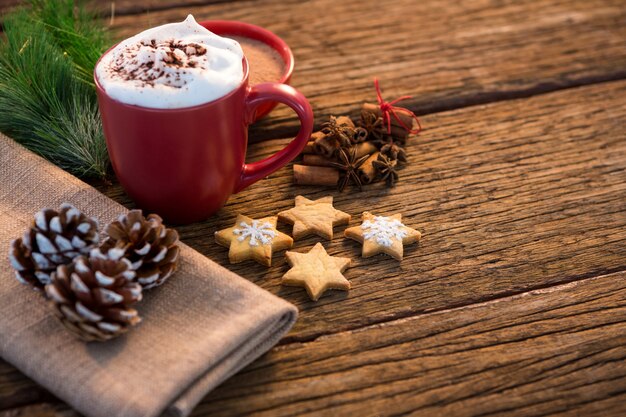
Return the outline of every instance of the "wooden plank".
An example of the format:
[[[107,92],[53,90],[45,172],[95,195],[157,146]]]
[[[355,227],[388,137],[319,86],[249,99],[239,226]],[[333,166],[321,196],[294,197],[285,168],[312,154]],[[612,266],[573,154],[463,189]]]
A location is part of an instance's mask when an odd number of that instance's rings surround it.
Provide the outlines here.
[[[574,1],[552,0],[497,1],[473,0],[443,5],[439,0],[385,2],[354,0],[318,0],[303,2],[245,1],[235,6],[226,3],[205,6],[185,7],[116,19],[114,28],[121,39],[143,29],[167,22],[181,20],[190,12],[198,19],[231,19],[247,21],[266,27],[284,38],[294,51],[296,58],[296,69],[293,82],[311,101],[319,124],[331,114],[357,114],[362,101],[375,101],[372,79],[376,76],[380,78],[385,98],[389,100],[404,94],[414,95],[405,104],[420,114],[515,97],[522,97],[561,88],[626,77],[626,11],[621,0],[584,0]],[[272,113],[255,132],[257,137],[272,138],[294,135],[295,120],[291,112],[283,108]]]
[[[299,306],[302,315],[286,342],[316,340],[312,344],[293,343],[276,349],[302,358],[308,355],[303,349],[333,336],[319,336],[424,313],[470,304],[625,268],[626,240],[626,146],[624,127],[626,108],[620,104],[626,90],[626,82],[613,82],[486,106],[478,106],[425,117],[426,132],[408,146],[411,164],[403,170],[400,184],[390,191],[374,186],[361,193],[339,193],[323,189],[291,186],[288,168],[234,197],[222,212],[205,222],[179,228],[185,241],[219,263],[227,265],[226,251],[213,243],[213,231],[230,225],[238,211],[261,217],[289,207],[294,196],[301,193],[313,198],[328,194],[335,195],[337,208],[356,214],[366,205],[381,214],[404,211],[408,223],[424,232],[422,244],[409,250],[402,264],[387,258],[360,260],[358,245],[339,238],[326,245],[331,254],[354,257],[356,266],[345,274],[355,286],[349,294],[336,292],[312,304],[300,289],[279,287],[279,278],[288,268],[280,255],[270,270],[252,263],[228,267]],[[605,323],[591,334],[589,341],[577,346],[585,357],[608,361],[609,365],[588,368],[566,383],[572,395],[590,402],[576,405],[586,415],[600,414],[624,402],[622,393],[602,399],[598,394],[621,386],[621,376],[610,373],[621,368],[613,355],[620,350],[605,339],[624,332]],[[18,372],[4,364],[0,385],[14,391],[21,384],[26,395],[43,395]],[[258,407],[267,392],[283,392],[285,380],[269,388],[265,379],[259,387],[249,391],[256,398],[237,397],[237,406]],[[540,400],[538,392],[555,392],[543,386],[532,393],[523,391],[539,412],[573,406],[571,400]],[[334,375],[315,374],[309,367],[303,385],[315,388],[316,398],[326,398],[323,389],[334,386]],[[285,403],[299,404],[297,394],[288,390],[273,399],[281,414],[293,409]],[[286,143],[280,140],[252,146],[251,157],[264,157]],[[612,298],[597,298],[597,314],[613,311],[619,304]],[[532,345],[523,356],[512,356],[512,362],[541,367],[529,355],[541,345]],[[391,381],[385,395],[398,396],[402,403],[415,404],[396,391],[411,387]],[[507,362],[499,371],[520,381],[528,376]],[[363,403],[387,407],[377,395],[365,401],[374,390],[362,389]],[[478,408],[499,391],[489,385],[483,397],[472,399]],[[398,343],[396,356],[424,349]],[[123,202],[119,186],[102,189]],[[471,327],[468,333],[479,339],[488,328]],[[555,369],[567,369],[571,355],[565,354]],[[316,239],[297,242],[297,251],[311,247]],[[572,381],[585,377],[587,371],[592,379],[580,388]],[[397,371],[392,362],[389,369],[377,369],[383,376]],[[438,381],[445,386],[455,382],[446,379],[447,367]],[[379,327],[348,333],[357,338]],[[502,321],[511,315],[508,310],[493,315]],[[441,398],[438,389],[427,392],[427,398]],[[453,363],[466,364],[473,361],[463,355]],[[342,339],[332,339],[335,346],[351,346]],[[407,321],[413,327],[424,329],[427,323]],[[275,373],[273,364],[264,374],[270,380]],[[362,374],[351,375],[352,381],[367,381]],[[542,322],[532,322],[526,327],[543,329]],[[624,282],[622,274],[611,277],[610,282]],[[416,381],[411,390],[420,391],[423,382]],[[615,290],[607,283],[607,290],[623,295],[623,289]],[[330,396],[333,408],[343,400]],[[367,340],[385,340],[376,333]],[[462,379],[474,387],[477,379]],[[454,325],[459,309],[449,319]],[[464,385],[454,392],[463,393],[468,387]],[[585,316],[579,315],[577,323],[585,323]],[[588,353],[590,346],[603,352]],[[431,313],[426,321],[441,316]],[[567,304],[568,295],[557,302]],[[570,298],[575,301],[581,297],[572,293]],[[0,395],[0,403],[11,396]],[[595,381],[606,376],[610,382]],[[409,365],[400,361],[399,370]],[[483,378],[490,383],[490,373]],[[399,333],[407,332],[403,324]]]
[[[87,2],[90,7],[100,12],[105,16],[109,16],[112,10],[117,15],[125,15],[150,12],[158,10],[165,10],[180,7],[188,7],[219,3],[227,1],[233,3],[233,1],[225,0],[143,0],[139,2],[135,0],[126,0],[104,1],[91,0]],[[23,0],[0,0],[0,14],[4,14],[17,5],[28,3]]]
[[[417,316],[359,330],[331,335],[306,344],[295,344],[276,348],[209,395],[193,413],[194,417],[244,415],[267,416],[380,416],[401,415],[428,416],[439,415],[472,416],[497,414],[511,416],[546,415],[623,416],[626,411],[626,273],[622,272],[473,306]]]
[[[341,193],[329,188],[293,186],[291,168],[283,169],[232,198],[225,208],[207,221],[178,228],[184,241],[212,259],[274,293],[296,304],[301,311],[300,319],[286,340],[309,340],[321,335],[424,312],[468,304],[626,268],[626,261],[626,113],[623,104],[626,82],[614,82],[485,106],[476,107],[424,117],[425,132],[408,146],[410,164],[400,172],[401,180],[394,189],[386,189],[381,184]],[[214,243],[213,232],[231,225],[238,212],[257,218],[271,215],[291,207],[295,196],[302,194],[312,199],[333,194],[336,207],[353,215],[352,225],[358,225],[360,213],[366,209],[385,216],[402,211],[408,224],[424,233],[420,245],[409,246],[401,263],[383,256],[362,260],[358,243],[341,238],[342,228],[337,228],[337,237],[330,243],[324,242],[329,253],[354,259],[355,266],[346,272],[354,287],[349,293],[335,292],[313,304],[301,289],[279,286],[280,278],[289,268],[279,253],[269,269],[251,262],[229,266],[226,251]],[[252,147],[254,158],[269,155],[287,142],[274,141]],[[295,248],[304,252],[319,239],[310,238],[297,242]],[[279,225],[282,231],[290,232],[288,225]],[[119,188],[110,194],[119,199]]]
[[[31,380],[24,376],[15,368],[1,359],[0,360],[0,411],[7,409],[18,407],[38,402],[52,400],[53,396],[40,386]]]
[[[78,413],[65,404],[58,404],[40,403],[42,404],[37,404],[13,409],[2,412],[0,410],[0,417],[81,417]]]
[[[409,249],[405,261],[399,264],[387,258],[360,260],[356,243],[337,239],[327,246],[330,253],[354,257],[356,266],[346,274],[355,287],[349,294],[334,293],[314,305],[298,288],[280,288],[278,279],[288,269],[282,257],[277,257],[271,270],[249,263],[229,268],[301,307],[301,317],[287,341],[312,340],[319,336],[431,311],[469,304],[612,271],[624,269],[626,231],[626,147],[624,123],[626,109],[621,104],[626,88],[626,82],[612,82],[524,99],[432,115],[424,118],[425,133],[409,144],[410,165],[401,172],[401,183],[391,191],[374,185],[361,193],[338,193],[331,190],[290,186],[291,176],[288,167],[236,196],[222,212],[205,222],[179,228],[185,241],[216,261],[226,265],[226,252],[213,243],[213,231],[230,225],[238,211],[260,217],[288,208],[294,196],[302,193],[313,198],[328,194],[335,195],[337,207],[356,215],[365,206],[383,215],[403,210],[409,224],[425,233],[421,246]],[[286,142],[277,140],[252,147],[251,157],[267,156]],[[123,202],[119,186],[102,189]],[[297,244],[298,251],[311,247],[316,239],[308,239]]]
[[[375,416],[407,414],[471,416],[497,414],[513,415],[620,416],[626,412],[626,271],[539,290],[480,304],[407,318],[362,329],[325,336],[308,343],[296,343],[277,347],[209,394],[192,413],[193,417],[247,415],[288,416],[292,415]],[[13,416],[76,416],[72,410],[60,404],[52,406],[45,404],[20,409]],[[15,379],[26,378],[13,369]]]
[[[626,108],[622,105],[626,82],[613,82],[513,101],[425,116],[425,132],[408,146],[410,164],[400,172],[400,183],[391,190],[379,184],[342,193],[329,188],[293,186],[290,166],[231,198],[226,207],[207,221],[178,228],[183,240],[205,255],[264,288],[296,304],[301,312],[298,322],[283,342],[310,340],[321,335],[426,312],[474,303],[626,268],[626,140]],[[336,207],[353,215],[352,225],[358,225],[360,212],[367,209],[384,216],[402,211],[408,224],[424,233],[420,246],[408,246],[403,263],[383,256],[362,260],[358,243],[341,238],[343,228],[336,228],[336,237],[331,243],[323,242],[330,254],[353,258],[355,266],[346,272],[354,287],[349,293],[334,292],[313,304],[301,289],[280,286],[280,277],[289,269],[281,253],[275,256],[271,269],[252,263],[228,265],[227,251],[214,243],[213,232],[231,225],[238,212],[261,218],[289,208],[299,193],[311,198],[334,195]],[[250,160],[267,156],[286,144],[284,139],[251,146]],[[104,193],[129,206],[133,205],[118,186],[99,186]],[[297,242],[294,249],[304,251],[315,245],[316,237]],[[279,230],[289,233],[289,226],[279,224]]]
[[[4,12],[3,13],[8,9],[22,2],[19,0],[0,0],[0,11]]]
[[[114,1],[92,1],[94,9],[102,11],[104,15],[109,16],[112,10],[117,15],[129,15],[141,13],[149,13],[157,11],[167,10],[177,8],[184,8],[229,2],[230,3],[235,3],[240,0],[150,0],[143,0],[139,2],[136,0],[116,0]],[[112,8],[112,3],[115,6]]]

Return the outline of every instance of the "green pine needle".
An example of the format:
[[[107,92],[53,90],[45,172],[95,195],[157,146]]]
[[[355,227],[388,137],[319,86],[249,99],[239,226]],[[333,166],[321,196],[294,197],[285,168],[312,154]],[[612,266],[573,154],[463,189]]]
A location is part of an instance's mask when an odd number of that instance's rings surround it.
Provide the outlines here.
[[[92,74],[95,63],[107,45],[105,33],[100,23],[72,0],[31,0],[31,7],[10,13],[4,20],[4,31],[7,39],[0,47],[0,130],[28,148],[73,174],[83,177],[105,177],[108,171],[109,162],[100,119]]]

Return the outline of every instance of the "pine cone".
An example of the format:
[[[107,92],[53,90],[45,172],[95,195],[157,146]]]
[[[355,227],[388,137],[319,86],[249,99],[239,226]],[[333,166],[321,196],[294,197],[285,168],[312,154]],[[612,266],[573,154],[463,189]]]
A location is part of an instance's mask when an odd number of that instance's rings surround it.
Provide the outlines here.
[[[69,204],[62,204],[58,212],[52,209],[44,209],[37,213],[30,228],[24,233],[23,237],[12,241],[9,253],[9,257],[11,264],[16,271],[16,278],[21,282],[41,291],[45,285],[51,283],[51,275],[59,265],[70,263],[77,255],[86,254],[97,244],[99,239],[97,221],[93,218],[88,217],[76,208]]]
[[[132,210],[127,215],[123,215],[107,226],[105,231],[108,236],[101,246],[101,251],[106,252],[113,249],[123,251],[124,255],[131,263],[133,268],[136,272],[136,280],[146,289],[161,285],[173,272],[176,268],[179,254],[178,235],[176,231],[165,227],[162,223],[162,219],[157,214],[151,214],[145,219],[139,210]]]
[[[104,255],[97,249],[93,249],[90,257],[80,256],[68,265],[60,265],[52,276],[52,282],[44,288],[56,315],[67,329],[84,341],[104,341],[118,336],[141,321],[136,310],[129,307],[142,299],[142,287],[134,281],[135,275],[128,260]]]

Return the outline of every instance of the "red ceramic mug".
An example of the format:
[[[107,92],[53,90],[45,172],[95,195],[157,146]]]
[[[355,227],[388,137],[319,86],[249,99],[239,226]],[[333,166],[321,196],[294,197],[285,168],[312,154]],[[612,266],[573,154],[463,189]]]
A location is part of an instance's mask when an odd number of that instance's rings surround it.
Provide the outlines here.
[[[223,206],[231,194],[236,193],[287,164],[302,151],[312,133],[313,117],[311,106],[302,94],[288,85],[276,83],[265,83],[248,87],[248,64],[244,57],[244,76],[240,85],[230,93],[213,101],[192,107],[173,109],[155,109],[126,104],[109,97],[94,74],[99,106],[108,150],[113,168],[122,186],[140,208],[159,214],[171,223],[184,224],[204,220]],[[300,129],[296,137],[283,149],[268,158],[249,164],[245,163],[249,124],[254,120],[256,111],[263,103],[280,102],[291,107],[300,119]]]

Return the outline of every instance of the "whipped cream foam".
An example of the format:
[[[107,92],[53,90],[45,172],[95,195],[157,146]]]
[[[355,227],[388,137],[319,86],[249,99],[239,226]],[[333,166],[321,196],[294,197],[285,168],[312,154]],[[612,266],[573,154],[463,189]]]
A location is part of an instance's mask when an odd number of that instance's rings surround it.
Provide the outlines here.
[[[124,103],[151,108],[171,109],[188,107],[210,102],[227,94],[239,86],[244,75],[242,62],[243,52],[238,42],[214,34],[197,23],[191,14],[183,22],[169,24],[149,29],[123,41],[101,59],[96,69],[96,75],[100,84],[110,97]]]

